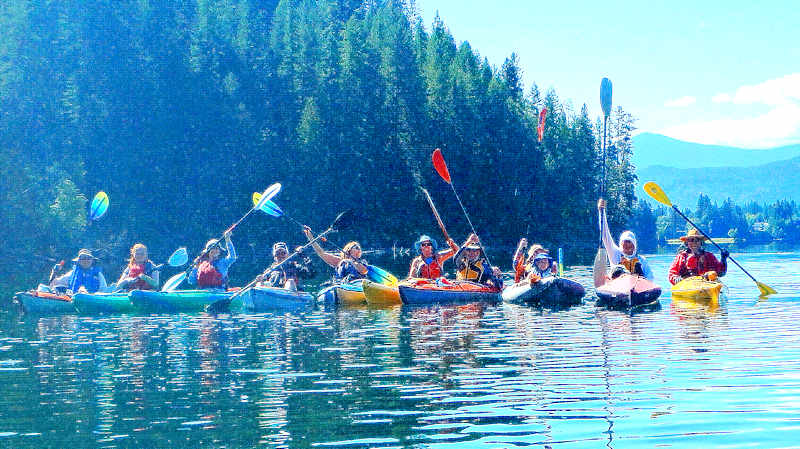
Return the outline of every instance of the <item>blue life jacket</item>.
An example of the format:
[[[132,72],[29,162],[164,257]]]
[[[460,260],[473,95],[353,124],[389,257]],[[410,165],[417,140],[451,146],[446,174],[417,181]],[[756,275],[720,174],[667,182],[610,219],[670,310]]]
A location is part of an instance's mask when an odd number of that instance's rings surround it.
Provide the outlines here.
[[[100,287],[100,280],[99,276],[101,272],[100,268],[93,265],[90,269],[85,270],[79,265],[74,265],[68,288],[73,292],[77,292],[82,285],[88,293],[94,293],[98,291]]]

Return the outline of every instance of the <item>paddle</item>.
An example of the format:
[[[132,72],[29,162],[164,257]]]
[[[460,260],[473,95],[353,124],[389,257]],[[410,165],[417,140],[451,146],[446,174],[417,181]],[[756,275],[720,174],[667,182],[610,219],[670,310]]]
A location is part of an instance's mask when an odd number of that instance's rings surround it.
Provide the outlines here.
[[[432,157],[432,161],[435,169],[443,180],[450,185],[457,200],[468,222],[473,234],[478,235],[456,190],[452,182],[449,171],[442,154],[441,149],[438,148],[434,150]],[[492,265],[484,250],[484,255],[490,267]]]
[[[104,191],[99,191],[94,197],[90,205],[89,216],[90,221],[96,221],[100,219],[107,212],[110,202],[108,196]]]
[[[602,173],[600,199],[604,197],[605,186],[606,156],[606,143],[607,121],[611,111],[612,97],[612,84],[609,79],[604,77],[601,81],[600,98],[604,117],[603,126],[602,155]],[[608,258],[602,242],[602,237],[604,230],[602,212],[598,210],[598,217],[600,230],[599,245],[594,261],[593,268],[593,279],[595,287],[605,284],[608,262]]]
[[[672,204],[667,196],[658,184],[652,181],[646,183],[643,187],[647,194],[659,202],[670,207],[696,229],[713,244],[719,249],[722,250],[722,248],[702,230],[685,215],[680,211],[678,207]],[[767,296],[778,292],[771,287],[758,281],[746,270],[737,262],[730,256],[727,258],[733,262],[749,277],[756,283],[762,296]]]
[[[436,208],[428,191],[424,188],[420,187],[424,194],[438,224],[444,236],[446,241],[451,240],[446,230],[442,220]]]
[[[180,247],[173,252],[167,260],[166,265],[173,267],[179,267],[185,265],[188,261],[188,253],[186,247]],[[153,267],[153,271],[159,271],[163,269],[165,265],[163,263]],[[118,285],[114,292],[118,292],[125,287]]]
[[[273,210],[268,206],[264,206],[269,202],[274,205],[270,200],[281,190],[281,183],[274,183],[265,190],[251,209],[247,213],[231,226],[223,233],[223,237],[231,232],[247,217],[255,210],[265,210],[263,209]],[[168,279],[162,287],[161,291],[170,292],[175,290],[186,278],[193,267],[189,267],[186,271],[177,274]]]
[[[280,267],[309,247],[319,240],[323,239],[329,233],[349,227],[353,221],[353,214],[351,210],[346,210],[338,215],[326,230],[304,245],[298,248],[285,259],[279,262],[273,264],[261,273],[267,273]],[[206,307],[206,312],[215,313],[227,309],[232,300],[240,296],[254,287],[258,282],[258,276],[246,285],[229,297],[215,302]]]

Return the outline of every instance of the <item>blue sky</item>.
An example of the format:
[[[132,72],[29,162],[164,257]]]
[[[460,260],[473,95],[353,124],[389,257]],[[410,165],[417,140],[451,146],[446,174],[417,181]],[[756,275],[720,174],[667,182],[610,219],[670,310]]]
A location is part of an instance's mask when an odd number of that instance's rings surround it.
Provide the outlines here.
[[[469,41],[472,47],[497,67],[513,52],[520,57],[526,89],[534,82],[542,89],[555,88],[562,100],[571,101],[577,110],[585,102],[593,115],[600,115],[599,88],[601,77],[609,77],[614,85],[613,102],[637,116],[639,131],[656,132],[686,141],[754,148],[763,148],[800,142],[800,3],[793,1],[686,1],[640,2],[603,1],[542,2],[515,0],[502,0],[496,3],[472,0],[417,0],[416,7],[429,28],[437,11],[457,42]]]

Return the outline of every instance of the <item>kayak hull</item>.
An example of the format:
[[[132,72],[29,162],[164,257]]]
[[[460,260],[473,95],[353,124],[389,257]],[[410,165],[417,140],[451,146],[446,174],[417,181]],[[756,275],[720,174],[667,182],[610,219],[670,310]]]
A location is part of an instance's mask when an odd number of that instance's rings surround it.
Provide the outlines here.
[[[326,304],[351,305],[358,305],[363,304],[367,301],[363,291],[363,284],[361,279],[349,282],[331,285],[320,291],[318,295]]]
[[[683,300],[687,300],[710,303],[718,303],[721,290],[723,286],[722,282],[705,280],[700,276],[695,276],[684,279],[671,287],[671,291],[673,298],[678,298]]]
[[[547,306],[568,306],[580,304],[585,294],[585,288],[580,284],[570,279],[554,277],[550,276],[543,279],[533,284],[527,281],[517,283],[505,288],[502,293],[503,300],[513,302],[522,302]]]
[[[396,285],[392,286],[379,283],[368,280],[363,280],[362,288],[367,304],[372,305],[381,306],[401,304],[402,300],[401,300],[398,288]]]
[[[501,300],[500,291],[492,287],[468,281],[458,281],[417,279],[399,282],[398,286],[399,294],[404,305],[423,305],[439,303],[466,302],[484,301],[489,302],[497,302]]]
[[[241,308],[246,311],[259,313],[279,310],[297,310],[312,307],[314,303],[314,297],[311,293],[300,291],[291,291],[283,288],[273,287],[259,286],[251,289],[238,296],[234,302],[241,301]],[[235,307],[232,303],[231,308]]]
[[[98,314],[129,313],[135,311],[134,307],[129,298],[128,292],[121,292],[117,293],[100,293],[96,294],[78,293],[73,296],[73,301],[75,309],[82,314]]]
[[[129,293],[130,301],[137,311],[163,313],[194,312],[204,311],[208,306],[216,302],[229,299],[235,291],[227,290],[210,289],[208,290],[178,290],[170,292],[153,291],[145,290],[134,290]]]
[[[71,297],[68,296],[30,290],[30,291],[16,293],[11,303],[24,313],[31,314],[50,314],[75,313],[76,310]]]
[[[605,305],[611,307],[633,307],[646,304],[650,304],[658,300],[662,292],[661,287],[643,277],[633,274],[625,273],[595,289],[601,305]]]

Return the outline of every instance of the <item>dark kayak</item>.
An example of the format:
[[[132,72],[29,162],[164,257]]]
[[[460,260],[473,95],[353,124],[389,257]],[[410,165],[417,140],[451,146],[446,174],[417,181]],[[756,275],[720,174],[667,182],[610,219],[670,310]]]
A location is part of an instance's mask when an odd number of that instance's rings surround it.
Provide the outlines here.
[[[503,300],[511,302],[522,302],[547,306],[567,306],[580,304],[585,293],[585,289],[581,284],[569,279],[558,277],[549,276],[533,284],[527,281],[520,282],[505,288],[502,293]]]
[[[641,276],[626,273],[596,288],[596,292],[598,297],[598,305],[602,305],[610,307],[633,307],[641,305],[650,304],[657,301],[661,293],[661,287]]]

